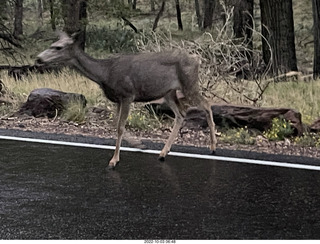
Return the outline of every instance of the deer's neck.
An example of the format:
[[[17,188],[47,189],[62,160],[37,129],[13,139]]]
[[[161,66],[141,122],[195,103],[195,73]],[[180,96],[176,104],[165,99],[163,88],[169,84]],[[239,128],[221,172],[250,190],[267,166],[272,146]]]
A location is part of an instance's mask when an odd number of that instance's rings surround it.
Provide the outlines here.
[[[74,51],[75,53],[75,58],[72,63],[72,66],[77,69],[77,70],[88,78],[94,81],[100,85],[105,80],[107,75],[108,75],[108,67],[107,63],[102,60],[96,59],[92,57],[91,57],[78,47],[75,47]]]

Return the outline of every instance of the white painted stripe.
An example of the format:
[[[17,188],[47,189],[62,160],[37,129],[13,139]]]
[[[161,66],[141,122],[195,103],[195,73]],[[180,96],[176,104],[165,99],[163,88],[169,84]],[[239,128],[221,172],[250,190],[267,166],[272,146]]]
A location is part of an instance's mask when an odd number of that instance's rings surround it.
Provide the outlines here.
[[[303,164],[288,163],[284,162],[279,162],[259,160],[248,159],[242,158],[236,158],[220,156],[210,155],[205,155],[188,153],[174,152],[169,152],[169,155],[179,157],[195,158],[200,159],[213,160],[233,162],[250,164],[271,166],[291,168],[301,169],[314,170],[320,171],[320,163],[319,166]],[[70,146],[92,148],[114,150],[115,146],[102,145],[85,143],[71,142],[52,140],[48,140],[31,138],[27,138],[7,136],[1,136],[0,134],[0,139],[7,140],[11,140],[27,142],[40,143],[49,144]],[[121,151],[133,152],[137,152],[151,154],[159,154],[160,152],[159,150],[141,149],[137,148],[121,147]]]

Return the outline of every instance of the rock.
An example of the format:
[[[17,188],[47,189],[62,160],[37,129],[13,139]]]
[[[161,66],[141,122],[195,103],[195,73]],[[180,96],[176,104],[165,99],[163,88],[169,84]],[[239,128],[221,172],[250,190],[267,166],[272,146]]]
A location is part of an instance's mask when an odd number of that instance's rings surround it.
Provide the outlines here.
[[[320,118],[319,118],[311,124],[310,129],[312,132],[319,132],[320,130]]]
[[[1,79],[0,82],[0,106],[5,105],[11,105],[15,102],[9,97],[11,96],[4,96],[6,93],[6,88],[3,82],[2,81]]]
[[[27,101],[22,105],[20,109],[17,113],[18,115],[25,114],[30,116],[39,117],[44,117],[46,116],[50,118],[54,117],[61,114],[61,113],[71,101],[78,101],[82,103],[83,107],[85,107],[87,102],[85,97],[81,94],[71,93],[67,93],[60,91],[48,88],[39,88],[41,89],[36,89],[32,91],[28,97]]]
[[[259,147],[265,147],[270,145],[270,144],[267,138],[263,137],[262,135],[258,135],[256,138],[256,145]]]
[[[243,127],[247,126],[249,128],[257,129],[261,131],[267,131],[271,126],[273,118],[280,117],[290,122],[293,128],[296,135],[303,135],[303,127],[301,119],[301,114],[293,109],[287,108],[263,108],[248,106],[226,105],[222,105],[216,104],[212,106],[213,115],[216,125],[224,127]],[[187,115],[185,121],[186,126],[192,127],[197,126],[206,127],[208,126],[206,120],[205,113],[197,108],[191,108],[187,110]],[[157,114],[162,114],[167,113],[168,109],[167,105],[151,103],[150,105]],[[170,111],[170,115],[172,115],[172,111]]]
[[[291,145],[291,141],[287,138],[285,138],[284,141],[284,146],[290,147],[289,146]]]

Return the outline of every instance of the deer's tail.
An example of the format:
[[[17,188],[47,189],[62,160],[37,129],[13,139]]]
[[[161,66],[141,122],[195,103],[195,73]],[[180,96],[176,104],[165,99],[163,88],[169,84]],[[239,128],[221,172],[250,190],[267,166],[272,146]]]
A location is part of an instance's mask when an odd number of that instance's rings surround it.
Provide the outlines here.
[[[182,91],[184,95],[186,100],[190,103],[198,103],[198,98],[200,93],[199,84],[199,67],[201,63],[200,58],[196,55],[192,55],[185,53],[181,53],[179,58],[179,62],[177,62],[177,73],[180,83],[181,83]]]

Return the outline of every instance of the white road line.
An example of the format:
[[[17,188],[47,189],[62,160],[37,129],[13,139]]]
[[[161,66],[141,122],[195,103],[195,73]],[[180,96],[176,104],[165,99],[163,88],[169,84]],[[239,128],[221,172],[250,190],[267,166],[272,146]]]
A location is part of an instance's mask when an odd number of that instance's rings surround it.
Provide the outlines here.
[[[169,152],[169,155],[179,157],[183,157],[201,159],[211,160],[226,161],[240,163],[252,164],[261,165],[281,167],[301,169],[311,170],[315,170],[320,171],[320,162],[319,166],[303,164],[288,163],[284,162],[279,162],[259,160],[248,159],[242,158],[236,158],[219,156],[211,155],[205,155],[188,153],[174,152]],[[0,139],[6,140],[10,140],[28,142],[49,144],[70,146],[92,148],[114,150],[115,146],[102,145],[85,143],[71,142],[52,140],[48,140],[31,138],[27,138],[7,136],[1,136],[0,134]],[[159,150],[139,149],[137,148],[121,147],[121,151],[133,152],[137,152],[151,154],[159,154],[160,152]]]

